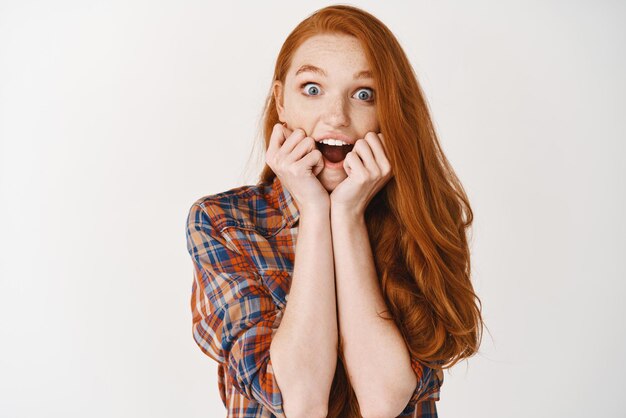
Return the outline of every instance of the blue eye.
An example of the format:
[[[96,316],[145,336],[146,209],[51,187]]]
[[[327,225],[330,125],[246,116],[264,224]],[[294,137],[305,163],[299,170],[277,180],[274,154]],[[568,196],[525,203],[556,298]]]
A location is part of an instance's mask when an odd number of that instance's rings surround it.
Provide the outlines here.
[[[357,97],[365,101],[371,101],[373,98],[373,90],[369,88],[361,88],[357,93]],[[365,91],[369,91],[369,95],[368,93],[362,93]]]
[[[305,82],[300,85],[300,89],[304,89],[304,96],[318,96],[321,94],[321,90],[318,84],[313,82]],[[374,99],[374,93],[373,89],[366,87],[362,87],[357,92],[357,99],[367,102],[372,102]]]
[[[305,91],[308,92],[304,94],[308,95],[312,95],[314,96],[319,95],[319,88],[316,83],[308,82],[301,85],[301,88],[305,88]],[[312,87],[305,87],[309,85],[312,85]]]

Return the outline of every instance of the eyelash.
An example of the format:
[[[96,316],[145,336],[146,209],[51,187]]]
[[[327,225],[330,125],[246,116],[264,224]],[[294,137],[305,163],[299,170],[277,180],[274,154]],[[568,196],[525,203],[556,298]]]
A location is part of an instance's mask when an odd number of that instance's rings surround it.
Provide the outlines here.
[[[371,98],[367,100],[361,100],[367,103],[369,102],[373,102],[375,97],[373,89],[368,87],[361,87],[356,91],[364,89],[371,91]],[[314,84],[319,86],[318,83],[308,81],[301,84],[300,85],[300,90],[302,90],[306,85],[310,84]],[[304,93],[302,94],[308,97],[315,97],[319,95],[309,95]]]

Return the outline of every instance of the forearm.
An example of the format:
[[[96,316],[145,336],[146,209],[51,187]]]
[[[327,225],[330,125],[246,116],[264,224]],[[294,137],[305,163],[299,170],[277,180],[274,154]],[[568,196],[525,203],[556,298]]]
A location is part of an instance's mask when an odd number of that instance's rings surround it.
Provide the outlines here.
[[[380,318],[377,314],[387,318],[391,318],[381,291],[376,271],[364,216],[356,216],[337,211],[331,214],[331,223],[335,269],[340,337],[350,380],[359,401],[362,413],[381,414],[380,405],[400,405],[403,399],[411,394],[410,390],[418,382],[410,366],[410,353],[394,321]]]
[[[329,213],[306,213],[302,212],[300,216],[293,276],[288,300],[280,326],[273,339],[270,350],[277,381],[281,390],[286,414],[290,418],[289,410],[299,415],[298,411],[315,409],[323,414],[328,405],[331,387],[336,367],[338,344],[338,332],[332,246]]]

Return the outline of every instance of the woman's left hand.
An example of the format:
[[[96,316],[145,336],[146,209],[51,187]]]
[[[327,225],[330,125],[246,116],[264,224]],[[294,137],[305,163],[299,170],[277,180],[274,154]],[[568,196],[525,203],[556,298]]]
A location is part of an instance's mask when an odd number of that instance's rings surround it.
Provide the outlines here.
[[[383,137],[381,133],[368,132],[363,139],[358,139],[355,143],[353,149],[345,157],[343,166],[348,176],[344,181],[337,185],[330,195],[331,203],[331,213],[335,210],[347,211],[356,216],[362,216],[372,198],[393,176],[390,164],[385,154],[382,144]]]

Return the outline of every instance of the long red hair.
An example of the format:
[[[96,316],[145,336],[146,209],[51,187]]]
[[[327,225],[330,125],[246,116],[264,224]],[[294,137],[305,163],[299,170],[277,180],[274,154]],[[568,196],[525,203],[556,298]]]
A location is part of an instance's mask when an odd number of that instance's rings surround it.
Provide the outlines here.
[[[395,175],[371,201],[365,214],[368,231],[381,288],[392,317],[402,334],[412,355],[425,365],[438,369],[448,368],[477,352],[482,338],[483,326],[480,300],[474,291],[470,278],[470,253],[466,232],[473,222],[473,215],[465,192],[440,146],[423,93],[408,59],[395,36],[379,19],[361,9],[345,5],[335,5],[319,9],[303,21],[288,35],[277,57],[273,79],[284,82],[295,51],[307,38],[324,33],[348,34],[359,40],[365,52],[374,78],[380,131],[386,139],[384,148]],[[360,417],[358,402],[347,377],[341,348],[329,401],[328,417]],[[263,134],[267,150],[273,126],[279,121],[273,94],[270,88],[263,118]],[[260,175],[260,181],[271,181],[276,175],[266,164]]]

